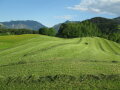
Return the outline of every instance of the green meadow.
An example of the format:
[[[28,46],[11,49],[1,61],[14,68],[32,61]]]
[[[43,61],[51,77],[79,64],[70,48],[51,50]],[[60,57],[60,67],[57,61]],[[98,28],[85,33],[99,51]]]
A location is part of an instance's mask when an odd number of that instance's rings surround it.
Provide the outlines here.
[[[110,89],[115,90],[119,90],[120,88],[120,44],[117,43],[109,40],[97,37],[86,37],[70,39],[66,39],[60,38],[34,34],[25,34],[23,35],[16,35],[0,36],[0,90],[54,90],[106,90]]]

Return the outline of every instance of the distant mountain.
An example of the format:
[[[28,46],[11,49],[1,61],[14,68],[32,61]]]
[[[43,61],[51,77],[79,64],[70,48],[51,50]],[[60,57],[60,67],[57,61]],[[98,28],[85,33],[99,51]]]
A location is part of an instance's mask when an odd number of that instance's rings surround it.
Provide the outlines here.
[[[47,27],[42,24],[36,21],[31,20],[21,21],[23,20],[19,20],[17,21],[4,22],[0,22],[0,23],[6,27],[6,28],[15,29],[24,29],[22,28],[27,29],[38,30],[40,28],[45,27]]]
[[[53,26],[53,28],[57,31],[59,31],[59,29],[62,23],[60,23]]]

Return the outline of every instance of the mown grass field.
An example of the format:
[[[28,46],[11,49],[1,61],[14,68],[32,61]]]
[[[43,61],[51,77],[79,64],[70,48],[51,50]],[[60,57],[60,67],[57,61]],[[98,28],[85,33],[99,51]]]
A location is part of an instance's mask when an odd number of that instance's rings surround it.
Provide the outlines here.
[[[89,90],[101,90],[108,89],[119,90],[120,88],[120,44],[101,38],[95,37],[88,37],[72,39],[65,39],[59,38],[40,35],[34,35],[30,34],[32,35],[18,35],[0,36],[0,86],[0,90],[27,90],[25,89],[32,90],[44,90],[48,89],[53,90],[80,90],[78,89],[84,90],[88,89]]]

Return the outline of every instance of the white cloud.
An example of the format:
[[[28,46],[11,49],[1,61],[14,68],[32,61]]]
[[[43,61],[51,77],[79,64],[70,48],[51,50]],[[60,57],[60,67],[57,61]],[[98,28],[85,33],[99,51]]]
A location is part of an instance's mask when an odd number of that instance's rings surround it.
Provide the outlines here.
[[[62,19],[69,20],[74,19],[75,16],[71,15],[65,15],[63,16],[56,16],[54,17],[58,19]]]
[[[120,15],[120,10],[119,12],[120,8],[120,0],[81,0],[80,4],[72,6],[73,7],[66,7],[69,9],[83,11],[89,11],[97,13],[104,13],[111,14]]]

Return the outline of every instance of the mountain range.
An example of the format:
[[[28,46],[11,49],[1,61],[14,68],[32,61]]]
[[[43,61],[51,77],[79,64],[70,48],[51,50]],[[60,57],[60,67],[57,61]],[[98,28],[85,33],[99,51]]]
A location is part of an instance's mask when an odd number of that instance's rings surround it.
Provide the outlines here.
[[[37,30],[43,27],[47,27],[46,26],[36,21],[30,20],[24,20],[26,21],[22,20],[18,20],[16,21],[2,22],[0,22],[1,26],[6,27],[4,28],[17,29],[26,29]]]

